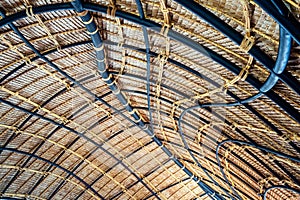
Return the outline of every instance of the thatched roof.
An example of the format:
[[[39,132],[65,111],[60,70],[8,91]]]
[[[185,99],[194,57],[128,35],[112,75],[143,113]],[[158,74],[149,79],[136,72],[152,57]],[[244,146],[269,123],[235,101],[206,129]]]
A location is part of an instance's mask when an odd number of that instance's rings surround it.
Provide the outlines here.
[[[54,0],[1,0],[0,5],[1,11],[0,32],[0,199],[207,199],[299,199],[300,184],[300,134],[299,63],[300,25],[299,20],[300,0],[200,0],[196,1],[178,0],[110,0],[72,1]]]

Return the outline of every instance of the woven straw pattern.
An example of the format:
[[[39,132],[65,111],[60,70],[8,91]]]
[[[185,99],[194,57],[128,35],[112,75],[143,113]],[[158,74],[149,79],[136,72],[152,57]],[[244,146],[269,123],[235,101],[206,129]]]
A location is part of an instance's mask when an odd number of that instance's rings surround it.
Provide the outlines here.
[[[29,9],[49,5],[58,6],[72,1],[56,0],[51,1],[41,0],[2,0],[0,6],[8,18],[26,10],[27,16],[12,22],[29,42],[50,61],[95,95],[89,94],[42,59],[6,24],[0,28],[0,97],[6,102],[0,102],[0,198],[33,199],[100,199],[97,193],[105,199],[202,199],[209,198],[196,182],[177,166],[151,138],[137,126],[95,98],[100,97],[127,117],[133,119],[102,79],[97,70],[95,50],[90,35],[76,12],[72,10],[60,10],[35,14]],[[137,110],[143,121],[153,125],[153,132],[179,161],[196,177],[227,199],[229,194],[235,195],[220,170],[216,158],[216,148],[222,140],[231,139],[249,142],[298,158],[300,154],[295,147],[299,148],[300,124],[282,108],[267,97],[263,96],[248,104],[253,110],[241,105],[230,107],[198,108],[188,112],[182,117],[181,126],[188,149],[180,137],[179,118],[186,108],[202,104],[235,102],[234,98],[225,92],[230,92],[242,100],[260,92],[254,86],[228,69],[190,47],[157,31],[148,28],[151,55],[150,76],[150,93],[151,123],[147,103],[147,63],[142,26],[131,21],[104,13],[91,12],[105,45],[108,69],[122,92],[130,101],[130,105]],[[243,199],[260,199],[265,190],[272,186],[287,186],[300,191],[300,164],[296,162],[262,151],[250,146],[225,143],[220,149],[218,155],[228,181]],[[240,71],[250,64],[245,77],[252,77],[259,83],[265,82],[271,73],[260,61],[250,62],[253,57],[226,36],[175,1],[141,0],[146,19],[161,25],[170,25],[170,29],[217,53],[236,65]],[[278,52],[279,42],[279,27],[275,20],[256,4],[250,0],[249,5],[251,33],[255,39],[255,45],[275,61]],[[213,13],[242,35],[246,35],[243,0],[199,0],[195,2]],[[82,2],[103,6],[110,6],[139,18],[136,2],[131,0],[88,0]],[[300,112],[299,95],[283,82],[279,80],[271,90],[287,103]],[[299,46],[294,42],[286,71],[300,82],[299,63]],[[274,189],[267,193],[267,199],[300,199],[295,192],[282,189]],[[286,0],[295,16],[299,20],[300,0]],[[200,163],[218,184],[213,182],[201,168]],[[192,151],[197,164],[188,150]],[[31,112],[27,113],[15,106]],[[273,125],[268,125],[262,117]],[[176,62],[188,67],[179,66]],[[215,82],[219,87],[210,82]]]

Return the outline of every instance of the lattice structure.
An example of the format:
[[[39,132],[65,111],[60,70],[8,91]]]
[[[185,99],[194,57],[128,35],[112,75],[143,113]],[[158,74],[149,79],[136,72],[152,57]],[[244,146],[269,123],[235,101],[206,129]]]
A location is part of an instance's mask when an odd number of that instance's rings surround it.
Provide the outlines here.
[[[192,199],[299,199],[300,185],[300,107],[299,88],[300,0],[294,0],[84,0],[67,1],[55,0],[1,0],[0,6],[0,199]]]

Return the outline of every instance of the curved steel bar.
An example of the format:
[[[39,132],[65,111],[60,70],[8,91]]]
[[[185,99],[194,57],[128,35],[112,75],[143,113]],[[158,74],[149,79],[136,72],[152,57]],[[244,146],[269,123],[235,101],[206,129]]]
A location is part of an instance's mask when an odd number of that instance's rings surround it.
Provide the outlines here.
[[[246,99],[231,103],[223,103],[207,104],[195,106],[188,108],[182,112],[178,121],[179,132],[182,140],[186,149],[189,149],[189,147],[182,133],[183,133],[181,123],[182,120],[187,111],[197,108],[210,107],[224,107],[237,106],[252,102],[253,101],[260,97],[264,94],[271,90],[274,87],[278,80],[278,77],[273,74],[272,73],[258,91],[261,91],[257,94],[250,97]],[[292,44],[292,39],[290,35],[282,28],[280,28],[280,41],[277,59],[274,67],[273,70],[276,74],[281,74],[285,69],[287,65],[290,52]],[[199,163],[197,159],[196,159],[191,151],[189,151],[190,156],[192,157],[199,167],[201,167],[200,161]],[[231,185],[229,182],[227,182],[230,186],[232,190],[240,199],[242,199],[240,196]],[[228,181],[227,178],[226,181]]]
[[[22,40],[27,46],[50,66],[56,70],[64,76],[75,85],[78,86],[90,95],[95,97],[96,100],[101,102],[108,107],[116,111],[125,118],[125,115],[109,104],[101,98],[98,97],[85,87],[58,67],[57,65],[50,61],[33,46],[24,36],[19,30],[19,29],[10,22],[8,24],[11,28]],[[101,51],[96,51],[97,59],[97,64],[100,72],[103,71],[101,74],[102,78],[105,79],[109,78],[109,74],[104,71],[106,66],[103,61],[98,62],[98,59],[102,60],[106,57],[103,50]],[[101,48],[102,42],[99,34],[93,34],[92,39],[96,48]],[[150,191],[154,193],[144,181],[137,175],[127,166],[122,162],[122,165],[129,171]],[[114,155],[102,147],[98,144],[94,142],[95,145],[100,148],[114,159],[118,160]],[[96,27],[95,23],[91,23],[89,27],[87,24],[87,29],[91,32],[95,32]],[[117,96],[123,105],[127,103],[125,98],[121,93]],[[78,134],[82,137],[88,140],[92,141],[91,139],[76,131],[72,129],[73,131],[73,133]],[[90,20],[91,16],[88,12],[87,15],[83,16],[83,21]],[[114,92],[117,88],[115,84],[110,86],[110,89]],[[125,108],[129,111],[133,111],[132,107],[128,104],[129,105]],[[136,119],[140,119],[136,112],[132,115]],[[113,81],[109,79],[105,83],[111,84]],[[79,1],[75,1],[77,2],[72,2],[72,5],[76,5]],[[64,128],[71,130],[71,128],[67,127],[63,125]],[[135,124],[137,123],[132,122]]]
[[[182,124],[182,119],[186,112],[189,112],[187,111],[192,110],[198,108],[208,108],[214,106],[220,107],[221,106],[228,106],[228,104],[202,104],[204,105],[194,106],[189,108],[183,111],[179,118],[178,122],[179,132],[184,143],[188,147],[186,140],[185,142],[183,131],[182,133],[182,129],[181,122]],[[257,161],[262,162],[256,155],[252,154],[251,154]],[[252,139],[248,136],[245,134],[241,134],[250,141],[252,141]],[[284,167],[280,165],[277,164],[279,163],[276,163],[282,170],[286,172],[286,170],[284,170]],[[289,173],[288,175],[294,180],[297,180],[293,177],[294,176]],[[271,171],[273,170],[271,169],[265,165],[264,165],[270,172],[275,173]],[[229,184],[227,177],[226,179],[227,183],[232,187],[230,183]],[[239,196],[234,189],[232,190],[236,193],[235,194]],[[197,159],[194,160],[198,163]],[[191,155],[193,155],[192,151],[191,153],[190,151]],[[243,132],[238,131],[241,133]],[[233,106],[232,104],[231,106]],[[190,148],[186,148],[188,149]],[[239,198],[241,198],[240,196]],[[225,176],[224,177],[225,179]]]
[[[283,189],[288,190],[292,192],[296,193],[300,195],[300,191],[295,189],[284,186],[273,186],[265,190],[265,191],[263,195],[263,199],[266,200],[267,200],[266,197],[267,197],[267,193],[272,190],[275,189]]]
[[[101,37],[95,23],[92,18],[89,12],[85,13],[83,12],[86,10],[91,11],[101,12],[101,8],[99,11],[98,8],[100,6],[97,6],[90,4],[93,9],[86,7],[87,4],[83,5],[80,0],[76,0],[71,3],[75,9],[79,13],[84,13],[84,14],[80,16],[86,27],[91,36],[94,47],[96,51],[97,62],[98,70],[102,78],[113,92],[121,103],[136,121],[136,125],[146,132],[166,154],[169,158],[173,160],[188,176],[193,177],[193,180],[198,183],[199,186],[210,195],[215,195],[216,193],[215,191],[197,177],[195,177],[191,171],[184,167],[184,165],[176,158],[174,156],[170,151],[170,150],[165,147],[158,137],[155,136],[154,132],[150,130],[143,120],[139,113],[136,112],[132,107],[129,102],[126,98],[120,91],[119,87],[115,83],[113,78],[111,77],[109,72],[107,72],[106,65],[105,55],[103,47],[104,47]],[[221,200],[223,197],[217,194],[216,198]],[[150,190],[158,199],[159,197],[153,192],[155,191]],[[118,12],[116,11],[116,17]],[[146,184],[145,187],[149,187]]]
[[[60,169],[66,173],[71,175],[72,176],[80,182],[87,188],[91,190],[95,195],[99,197],[99,198],[104,200],[104,198],[93,188],[86,182],[75,174],[67,169],[51,161],[44,158],[38,156],[34,154],[30,153],[15,149],[11,148],[4,147],[0,147],[0,150],[4,151],[8,151],[16,153],[21,154],[32,157],[47,163],[50,164],[50,165]]]
[[[65,88],[56,93],[43,103],[41,104],[41,108],[45,106],[57,97],[67,91],[67,89]],[[3,190],[3,192],[5,192],[11,184],[17,177],[19,174],[19,172],[17,172],[8,183]],[[22,129],[22,128],[33,116],[34,115],[29,115],[18,127],[18,129]],[[85,105],[76,111],[75,111],[72,116],[68,117],[68,119],[70,119],[75,115],[80,112],[88,106],[89,105]],[[5,147],[15,138],[16,134],[15,133],[10,137],[8,139],[3,146],[4,147]],[[58,127],[52,131],[48,134],[46,138],[48,139],[49,138],[59,130],[60,130],[61,127]],[[43,141],[36,147],[33,153],[35,154],[43,145],[45,141]],[[25,167],[30,160],[30,158],[27,158],[21,167]],[[31,190],[32,192],[35,187],[32,187]],[[36,113],[39,111],[37,110],[33,112]],[[89,77],[83,78],[85,79],[91,77],[90,75]],[[111,94],[112,93],[107,93],[107,95]],[[80,83],[83,80],[79,80]],[[73,85],[74,84],[69,85],[72,87]],[[105,96],[101,96],[102,99]],[[60,158],[59,156],[57,160]],[[51,169],[50,167],[49,171]],[[1,150],[0,153],[1,155]],[[34,60],[33,58],[32,60]]]
[[[143,35],[145,44],[146,58],[147,63],[146,65],[147,71],[146,78],[147,82],[146,86],[147,92],[147,100],[149,116],[150,126],[152,131],[153,131],[153,127],[152,122],[153,121],[152,116],[151,108],[150,87],[150,50],[150,45],[149,38],[147,30],[148,29],[144,26],[142,26]],[[140,0],[136,0],[136,2],[138,10],[141,20],[145,20],[145,15],[143,9],[142,4]]]
[[[191,39],[187,37],[172,30],[169,30],[168,35],[169,37],[182,43],[197,51],[205,56],[210,58],[224,67],[236,74],[238,74],[241,70],[238,66],[211,50],[207,48],[202,46]],[[272,91],[270,91],[264,94],[273,101],[292,117],[295,120],[300,123],[300,115],[298,111],[292,106],[284,101],[279,95]],[[123,18],[137,24],[150,28],[155,31],[160,31],[161,25],[154,22],[146,19],[142,20],[135,15],[121,11],[117,10],[115,16]],[[64,10],[72,10],[73,6],[69,3],[61,3],[59,4],[55,4],[36,7],[32,8],[34,13],[38,14],[46,12]],[[0,20],[0,27],[8,24],[13,21],[27,17],[26,11],[20,11]],[[107,7],[95,4],[86,3],[82,6],[86,10],[96,12],[106,13]],[[261,83],[250,75],[249,74],[245,80],[258,90],[261,86]],[[297,83],[295,88],[299,88]],[[293,79],[292,77],[288,77],[288,79]]]
[[[149,129],[144,123],[142,118],[138,112],[132,108],[130,102],[124,94],[120,90],[120,89],[116,83],[115,80],[107,70],[108,64],[107,58],[105,54],[103,42],[96,24],[94,21],[92,16],[89,11],[85,12],[86,11],[83,7],[81,0],[75,0],[71,2],[71,3],[77,13],[83,13],[80,17],[86,28],[92,40],[96,54],[96,60],[98,72],[102,79],[117,98],[119,101],[128,112],[132,116],[136,122],[136,126],[139,126],[144,129]],[[158,199],[160,198],[151,188],[140,179],[142,184]]]
[[[275,151],[271,149],[270,149],[247,142],[236,140],[232,140],[228,139],[230,140],[225,140],[219,143],[216,149],[216,158],[221,172],[223,176],[226,180],[229,185],[234,192],[236,192],[235,190],[227,178],[225,173],[222,167],[221,168],[221,163],[219,157],[219,153],[218,153],[221,146],[226,143],[230,142],[235,143],[237,143],[241,145],[251,146],[263,151],[273,154],[277,156],[291,160],[295,162],[299,162],[300,164],[300,159],[286,154],[284,154],[280,152]]]
[[[286,7],[283,3],[282,1],[275,0],[271,0],[271,3],[273,3],[273,6],[271,6],[269,1],[259,0],[253,0],[256,4],[260,6],[260,7],[277,21],[280,25],[282,27],[290,33],[295,41],[300,45],[300,24],[290,11]],[[279,13],[277,9],[281,10],[279,11]]]
[[[193,72],[197,74],[196,75],[200,72]],[[176,64],[175,60],[174,62],[173,60],[174,64]],[[176,63],[180,66],[179,64],[181,63]],[[186,67],[188,71],[189,68]],[[171,62],[173,61],[171,60],[170,60]],[[205,78],[204,76],[203,78]],[[142,79],[141,77],[140,79]],[[238,129],[237,131],[239,131]],[[244,133],[243,135],[245,135]],[[88,42],[87,41],[87,43],[88,43]],[[183,67],[184,67],[184,66],[183,65]],[[190,70],[191,70],[191,69],[190,68]],[[253,113],[253,110],[252,111]]]
[[[190,11],[214,27],[222,33],[233,41],[239,46],[242,42],[244,37],[237,31],[218,17],[214,14],[199,4],[194,1],[178,0],[174,0],[179,4],[183,6]],[[272,68],[275,64],[272,58],[269,56],[258,47],[254,45],[249,51],[252,56],[263,64],[272,74],[272,76],[279,78],[284,82],[298,94],[300,95],[299,81],[288,72],[284,72],[283,74],[279,74]],[[263,2],[263,4],[266,4],[268,8],[274,10],[273,6],[265,0],[257,0]],[[280,14],[285,17],[290,14],[285,11],[279,10]],[[297,26],[292,29],[296,29]],[[300,27],[300,23],[299,25],[298,27]]]
[[[168,59],[167,61],[186,71],[187,71],[204,80],[216,87],[221,87],[221,85],[220,85],[213,80],[206,76],[194,70],[179,62],[169,58]],[[248,104],[244,104],[244,105],[248,110],[254,114],[280,136],[284,135],[283,134],[282,132],[266,119],[259,113],[249,105]],[[0,83],[19,70],[27,64],[24,63],[14,69],[7,74],[1,79],[0,78]],[[90,43],[92,41],[83,41],[85,42],[81,42],[68,45],[60,47],[63,49],[66,49],[72,47],[80,45],[85,45]],[[124,44],[123,47],[131,49],[134,49],[142,53],[143,53],[147,52],[143,49],[139,49],[133,46]],[[228,91],[227,94],[239,102],[242,101],[235,95],[232,92]],[[292,142],[288,143],[298,152],[300,152],[299,148]],[[104,41],[105,44],[110,45],[114,45],[114,46],[118,45],[117,43],[109,41]],[[156,57],[159,55],[154,52],[149,51],[150,55]],[[44,55],[48,55],[56,51],[56,49],[55,49],[43,54]],[[38,56],[31,59],[32,62],[38,59],[39,58]],[[131,77],[137,78],[142,80],[142,77],[134,76]],[[185,96],[186,95],[180,93],[179,91],[175,91],[177,93],[183,96]],[[170,87],[164,86],[168,89],[170,89],[174,92]]]

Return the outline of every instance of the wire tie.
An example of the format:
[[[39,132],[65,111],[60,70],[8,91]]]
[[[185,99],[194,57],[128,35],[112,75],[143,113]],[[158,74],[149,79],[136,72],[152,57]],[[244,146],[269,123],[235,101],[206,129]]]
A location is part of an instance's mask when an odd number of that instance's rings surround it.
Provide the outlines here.
[[[89,35],[93,35],[97,33],[98,32],[98,28],[96,28],[95,31],[91,32],[87,31],[87,32]]]
[[[103,78],[102,76],[102,80],[106,82],[107,81],[111,79],[112,78],[112,74],[109,74],[107,78]]]
[[[103,42],[100,47],[94,47],[96,46],[92,47],[97,51],[102,51],[104,48]]]
[[[108,86],[111,86],[117,83],[115,83],[116,80],[112,81],[111,83],[107,83]]]
[[[81,17],[82,16],[83,16],[87,15],[88,11],[89,10],[84,10],[81,12],[77,13],[77,15]]]
[[[118,95],[120,93],[120,89],[118,87],[117,90],[111,91],[114,93],[112,94]]]
[[[134,120],[136,124],[137,123],[138,124],[141,120],[141,118],[137,119],[139,120]]]
[[[172,25],[167,24],[163,23],[165,24],[161,27],[161,29],[160,33],[166,37],[167,37],[169,30],[171,26]]]
[[[105,62],[105,59],[107,58],[102,58],[104,59],[96,59],[97,62]]]
[[[136,112],[136,111],[135,107],[132,111],[129,111],[129,114],[132,115]]]
[[[91,18],[87,21],[81,21],[86,25],[88,25],[92,23],[94,18],[93,17],[92,15]]]
[[[26,15],[29,17],[34,17],[33,9],[31,5],[27,6],[26,7]]]
[[[240,47],[243,51],[247,52],[251,49],[255,42],[255,37],[251,36],[249,36],[245,35],[240,45]]]
[[[62,49],[60,45],[56,45],[56,48],[59,53],[63,50]],[[69,54],[68,53],[68,55],[69,55]]]
[[[147,130],[148,128],[147,124],[143,124],[145,125],[141,127],[143,130]]]
[[[115,18],[116,10],[117,12],[117,7],[116,6],[111,4],[111,5],[108,6],[107,11],[107,15],[111,16],[111,17]]]
[[[130,103],[128,99],[127,102],[124,104],[122,105],[125,107],[127,107],[129,104]]]

